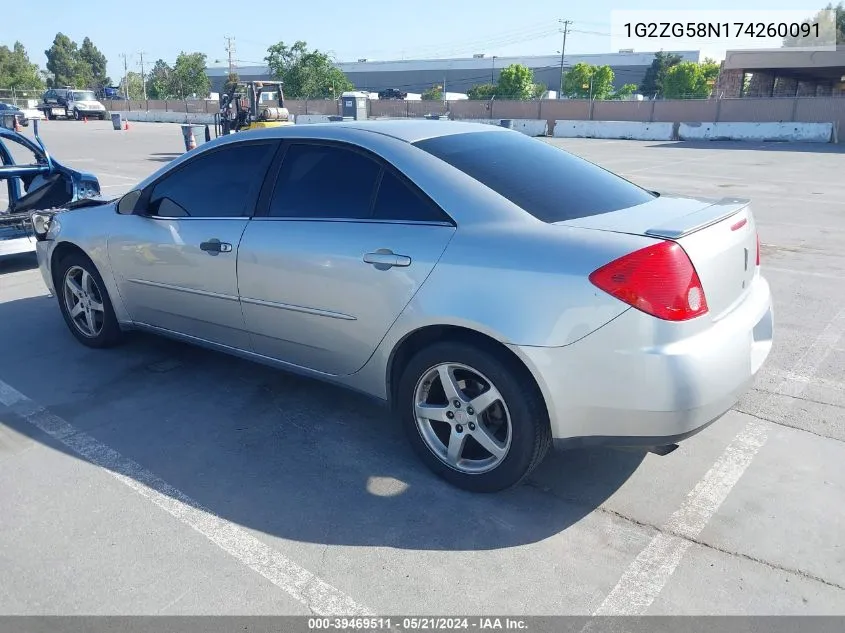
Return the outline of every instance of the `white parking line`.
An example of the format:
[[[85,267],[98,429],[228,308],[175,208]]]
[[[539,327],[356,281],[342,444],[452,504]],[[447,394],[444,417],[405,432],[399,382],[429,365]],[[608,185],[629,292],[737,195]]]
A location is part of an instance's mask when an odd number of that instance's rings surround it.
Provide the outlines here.
[[[800,275],[805,276],[809,276],[826,279],[837,280],[845,280],[845,274],[840,275],[810,271],[803,271],[799,270],[766,266],[765,268],[766,272],[770,271],[778,273]]]
[[[83,458],[105,470],[119,481],[164,510],[181,522],[191,527],[243,564],[259,574],[319,615],[373,615],[370,611],[340,591],[301,567],[236,525],[221,518],[137,463],[129,459],[57,416],[0,380],[0,402],[29,423],[63,444]]]
[[[770,425],[754,419],[737,435],[712,467],[689,494],[682,506],[671,516],[667,523],[630,565],[617,584],[593,615],[644,615],[661,591],[689,548],[716,512],[767,440]],[[776,392],[796,398],[802,394],[828,355],[836,345],[845,332],[845,309],[842,309],[832,320],[812,344],[799,358],[790,374],[806,377],[807,381],[783,380]],[[775,397],[770,397],[765,401],[768,418],[776,422],[784,420],[789,410],[789,405],[772,406]]]

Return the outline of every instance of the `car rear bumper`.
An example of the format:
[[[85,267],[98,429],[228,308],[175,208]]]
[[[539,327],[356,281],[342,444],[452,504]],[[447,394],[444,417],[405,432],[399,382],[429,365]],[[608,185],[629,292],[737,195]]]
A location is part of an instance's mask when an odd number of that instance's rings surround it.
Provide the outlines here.
[[[514,351],[525,361],[537,380],[546,401],[556,445],[602,444],[624,446],[654,446],[676,442],[696,433],[726,413],[750,387],[757,372],[769,354],[773,338],[773,314],[769,284],[758,274],[744,301],[730,313],[702,332],[681,336],[687,326],[658,321],[642,312],[632,308],[595,332],[569,346],[550,348],[513,346]]]

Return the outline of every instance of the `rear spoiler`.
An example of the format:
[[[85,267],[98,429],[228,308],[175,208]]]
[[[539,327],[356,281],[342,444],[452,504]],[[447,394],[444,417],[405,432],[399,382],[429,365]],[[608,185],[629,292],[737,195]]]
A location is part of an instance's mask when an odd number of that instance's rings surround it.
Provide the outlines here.
[[[747,199],[723,198],[704,208],[687,215],[675,218],[670,221],[648,230],[644,233],[649,236],[676,240],[718,223],[736,214],[750,206],[751,201]]]

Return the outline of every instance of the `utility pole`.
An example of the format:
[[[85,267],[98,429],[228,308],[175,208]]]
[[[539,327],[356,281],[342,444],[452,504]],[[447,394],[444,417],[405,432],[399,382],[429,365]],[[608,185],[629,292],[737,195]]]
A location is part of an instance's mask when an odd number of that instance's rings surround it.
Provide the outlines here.
[[[558,95],[558,99],[562,98],[563,89],[564,67],[564,61],[566,42],[568,27],[573,22],[569,20],[558,20],[564,25],[563,30],[563,38],[561,51],[560,68],[560,82]]]
[[[127,101],[129,100],[128,81],[128,67],[127,56],[124,52],[120,55],[124,61],[124,94]]]
[[[235,37],[225,36],[224,38],[226,41],[226,49],[228,56],[228,71],[230,75],[235,74],[236,70],[235,64],[233,56],[236,50],[235,45]]]
[[[144,60],[144,52],[139,52],[140,60],[141,75],[143,90],[143,98],[145,102],[147,100],[146,85],[145,73]]]

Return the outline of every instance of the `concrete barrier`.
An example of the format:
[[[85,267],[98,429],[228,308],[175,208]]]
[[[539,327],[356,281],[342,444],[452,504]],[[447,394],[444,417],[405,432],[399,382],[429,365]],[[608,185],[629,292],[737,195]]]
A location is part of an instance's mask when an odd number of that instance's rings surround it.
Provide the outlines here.
[[[521,132],[530,136],[546,136],[548,133],[548,120],[534,119],[454,119],[458,121],[464,121],[470,123],[478,123],[490,125],[501,126],[503,121],[510,121],[509,129]]]
[[[559,120],[555,120],[553,136],[560,138],[584,138],[665,141],[673,140],[675,124],[662,122],[654,123],[619,121],[560,120]]]
[[[122,120],[134,122],[164,122],[173,123],[210,124],[214,124],[214,115],[205,113],[186,113],[152,110],[150,111],[112,111],[112,113],[121,115]]]
[[[295,124],[304,124],[325,123],[330,122],[329,115],[316,114],[310,115],[304,114],[294,116],[294,120]]]
[[[546,136],[548,132],[548,121],[540,119],[511,119],[511,129],[518,131],[533,137],[542,136]]]
[[[764,142],[768,141],[826,143],[833,141],[833,123],[785,122],[719,122],[717,123],[680,123],[678,133],[679,139],[685,141],[718,140],[731,140]]]

